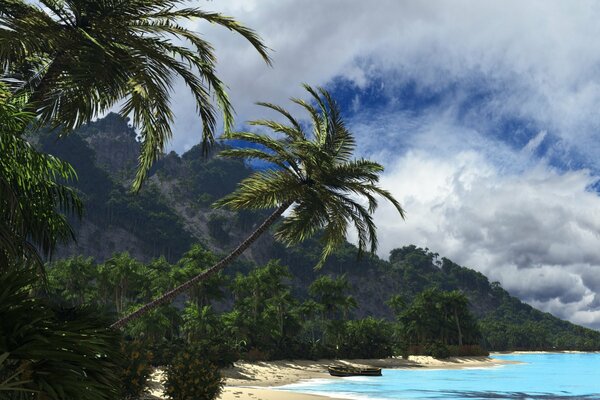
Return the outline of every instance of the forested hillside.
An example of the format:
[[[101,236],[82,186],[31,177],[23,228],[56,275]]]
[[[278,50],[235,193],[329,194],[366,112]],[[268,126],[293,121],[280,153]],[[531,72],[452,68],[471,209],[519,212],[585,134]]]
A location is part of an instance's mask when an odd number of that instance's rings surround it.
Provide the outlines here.
[[[55,136],[46,133],[31,139],[44,150],[73,163],[79,177],[78,187],[86,204],[83,221],[75,223],[78,243],[58,249],[55,259],[76,255],[90,256],[98,263],[103,263],[117,253],[126,252],[144,264],[164,255],[166,263],[175,263],[196,243],[217,254],[221,254],[236,245],[265,216],[254,212],[235,213],[211,208],[212,202],[231,191],[250,171],[242,162],[219,158],[217,145],[208,157],[204,157],[198,145],[181,156],[169,153],[155,165],[144,189],[138,194],[131,194],[129,190],[134,174],[138,149],[134,130],[120,117],[112,114],[56,142]],[[576,326],[534,309],[511,296],[496,283],[490,283],[484,275],[459,265],[428,250],[402,243],[390,253],[389,262],[374,256],[356,259],[356,248],[348,244],[331,257],[320,271],[313,270],[320,256],[319,240],[311,240],[293,248],[286,248],[265,234],[228,273],[231,277],[237,272],[247,273],[256,265],[262,265],[275,258],[288,267],[292,293],[300,299],[309,298],[308,286],[322,275],[338,276],[345,274],[358,305],[352,312],[355,319],[370,316],[392,320],[394,316],[390,307],[384,305],[392,295],[399,295],[407,305],[420,293],[429,288],[437,288],[446,291],[459,290],[468,297],[471,310],[479,321],[484,343],[488,348],[499,350],[520,348],[537,349],[559,348],[600,349],[600,333]],[[225,309],[233,304],[233,296],[227,295],[215,307]]]

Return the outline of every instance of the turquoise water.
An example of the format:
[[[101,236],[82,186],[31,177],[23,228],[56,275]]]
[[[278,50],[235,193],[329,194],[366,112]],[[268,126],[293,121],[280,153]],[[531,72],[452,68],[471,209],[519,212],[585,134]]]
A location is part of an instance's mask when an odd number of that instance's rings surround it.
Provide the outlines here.
[[[519,361],[523,364],[511,364],[487,368],[451,370],[427,370],[423,369],[383,370],[383,377],[359,377],[313,380],[285,386],[277,389],[325,395],[338,398],[359,399],[600,399],[600,354],[593,353],[575,354],[529,354],[495,355],[494,358]]]

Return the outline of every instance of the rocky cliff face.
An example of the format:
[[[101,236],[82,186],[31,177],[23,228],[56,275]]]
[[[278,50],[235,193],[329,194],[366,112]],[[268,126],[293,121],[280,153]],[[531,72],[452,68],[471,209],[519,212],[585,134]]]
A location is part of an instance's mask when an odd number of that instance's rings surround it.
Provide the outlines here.
[[[83,254],[102,262],[116,252],[126,251],[145,262],[160,255],[176,261],[194,242],[199,242],[217,253],[227,252],[243,239],[262,219],[263,213],[235,213],[211,208],[212,202],[233,190],[238,182],[251,172],[241,161],[221,159],[218,155],[219,147],[214,148],[210,156],[205,156],[199,146],[180,156],[172,152],[155,164],[142,191],[135,195],[128,192],[135,173],[140,146],[134,130],[125,119],[115,114],[110,114],[104,118],[83,127],[68,137],[58,140],[49,131],[35,142],[44,150],[70,162],[76,169],[79,179],[75,185],[80,191],[85,202],[85,215],[82,221],[72,221],[77,234],[77,242],[60,247],[54,258]],[[260,262],[265,261],[269,255],[264,250],[272,240],[267,236],[243,255],[245,259]]]
[[[108,116],[95,122],[88,124],[77,132],[94,152],[96,165],[110,174],[116,181],[125,182],[132,178],[135,171],[140,150],[140,144],[136,139],[137,134],[128,121],[116,114],[109,114]]]

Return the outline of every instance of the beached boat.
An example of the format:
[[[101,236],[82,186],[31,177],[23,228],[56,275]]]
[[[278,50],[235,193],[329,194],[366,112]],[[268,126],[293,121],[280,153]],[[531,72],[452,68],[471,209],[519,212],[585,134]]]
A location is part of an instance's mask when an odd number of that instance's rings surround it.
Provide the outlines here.
[[[360,368],[341,366],[328,366],[329,375],[338,377],[359,376],[381,376],[382,372],[381,368]]]

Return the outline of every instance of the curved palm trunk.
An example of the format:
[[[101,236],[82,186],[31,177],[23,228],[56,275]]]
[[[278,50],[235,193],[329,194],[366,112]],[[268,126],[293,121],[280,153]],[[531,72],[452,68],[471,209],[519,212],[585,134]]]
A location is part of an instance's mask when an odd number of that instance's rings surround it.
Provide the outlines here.
[[[205,280],[212,276],[224,268],[237,258],[254,242],[291,206],[292,202],[286,202],[277,208],[255,231],[227,256],[207,270],[199,274],[190,280],[171,290],[160,297],[144,305],[134,312],[116,321],[111,327],[117,329],[140,317],[163,304],[173,301],[177,296],[186,291],[195,284]]]

